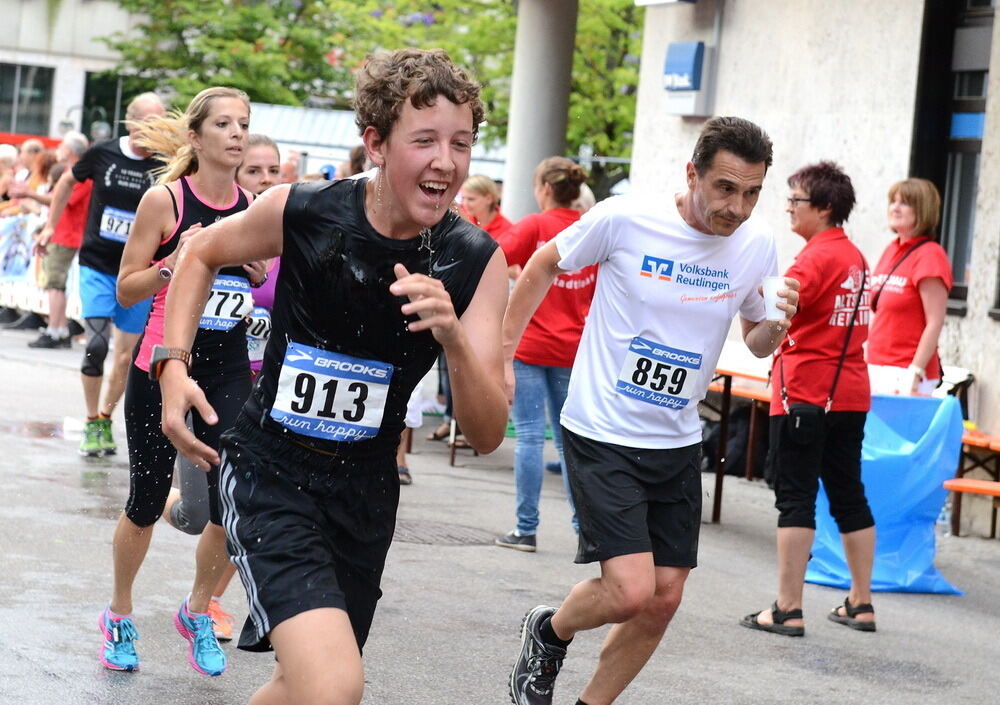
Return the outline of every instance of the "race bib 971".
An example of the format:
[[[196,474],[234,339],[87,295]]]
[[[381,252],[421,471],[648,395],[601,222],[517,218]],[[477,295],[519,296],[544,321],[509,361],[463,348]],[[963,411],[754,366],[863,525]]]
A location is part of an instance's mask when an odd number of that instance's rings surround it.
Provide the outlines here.
[[[219,275],[213,282],[211,290],[199,323],[200,328],[209,330],[228,331],[249,314],[253,306],[253,299],[251,294],[248,280],[243,277],[227,275]]]
[[[126,242],[129,235],[132,224],[135,218],[135,213],[107,206],[103,210],[101,217],[99,232],[100,237],[122,243]]]
[[[381,425],[394,368],[391,364],[348,356],[293,342],[289,342],[279,375],[275,400],[269,415],[278,423],[296,433],[332,441],[351,442],[375,438]]]
[[[684,409],[698,389],[702,363],[702,354],[670,347],[636,336],[631,342],[616,384],[618,393],[655,405],[672,409]]]

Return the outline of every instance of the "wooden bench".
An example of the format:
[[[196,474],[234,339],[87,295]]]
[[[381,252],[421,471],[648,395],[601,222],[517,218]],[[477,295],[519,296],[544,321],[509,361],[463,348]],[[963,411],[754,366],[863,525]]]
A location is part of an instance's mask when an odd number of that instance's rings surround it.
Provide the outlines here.
[[[967,492],[982,494],[990,494],[964,487],[981,487],[975,484],[965,485],[961,483],[988,483],[1000,487],[1000,438],[977,431],[966,431],[963,435],[963,443],[955,479],[944,482],[946,487],[955,492],[952,505],[951,524],[951,533],[957,537],[960,533],[961,501],[962,493]],[[974,469],[983,469],[993,480],[975,480],[962,477]],[[997,513],[995,502],[991,522],[991,537],[995,536]],[[964,489],[953,489],[948,483],[954,483]]]
[[[953,507],[953,519],[957,517],[960,511],[960,498],[963,493],[984,495],[993,497],[993,505],[991,521],[990,538],[996,538],[997,509],[1000,505],[1000,481],[983,480],[967,478],[955,478],[947,480],[943,483],[945,488],[955,493],[955,501]],[[958,535],[957,531],[953,525],[953,534]]]

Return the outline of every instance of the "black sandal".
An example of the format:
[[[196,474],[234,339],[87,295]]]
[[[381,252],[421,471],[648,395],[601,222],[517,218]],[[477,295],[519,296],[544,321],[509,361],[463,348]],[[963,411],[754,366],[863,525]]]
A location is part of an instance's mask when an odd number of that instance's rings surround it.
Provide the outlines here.
[[[408,485],[412,484],[412,476],[410,472],[406,466],[397,466],[397,471],[400,485]]]
[[[430,441],[441,441],[447,438],[450,434],[450,423],[443,423],[430,434],[426,435],[426,439]]]
[[[828,619],[832,621],[849,627],[858,631],[871,632],[876,632],[876,625],[874,620],[870,621],[864,621],[855,619],[856,615],[861,614],[874,614],[874,608],[870,603],[866,603],[853,606],[849,603],[849,598],[845,598],[843,606],[848,616],[839,615],[839,610],[841,605],[836,606],[828,615]]]
[[[758,618],[762,611],[745,616],[741,619],[740,624],[745,627],[791,637],[803,637],[805,631],[803,626],[787,626],[783,623],[790,619],[803,619],[802,609],[795,609],[786,612],[778,609],[776,601],[772,605],[772,624],[759,623]]]

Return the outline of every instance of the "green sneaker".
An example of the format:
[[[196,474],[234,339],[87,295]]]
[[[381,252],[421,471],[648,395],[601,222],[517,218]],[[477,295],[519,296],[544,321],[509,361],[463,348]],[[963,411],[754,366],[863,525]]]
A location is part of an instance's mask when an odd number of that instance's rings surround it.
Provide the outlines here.
[[[117,447],[112,434],[112,419],[103,416],[98,418],[97,422],[100,428],[100,449],[103,455],[113,455],[117,452]]]
[[[79,448],[80,455],[90,457],[99,457],[102,453],[102,446],[101,439],[102,435],[101,424],[100,420],[88,420],[85,423],[82,439]]]

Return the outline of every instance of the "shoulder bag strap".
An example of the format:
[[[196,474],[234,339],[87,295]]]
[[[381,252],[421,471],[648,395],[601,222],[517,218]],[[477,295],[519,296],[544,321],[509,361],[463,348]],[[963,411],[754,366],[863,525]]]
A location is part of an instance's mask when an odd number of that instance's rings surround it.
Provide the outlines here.
[[[877,307],[877,303],[884,288],[888,281],[889,276],[896,270],[905,259],[922,246],[931,242],[931,240],[924,240],[914,246],[900,257],[892,266],[886,275],[885,279],[872,299],[870,305],[870,311],[875,312]]]
[[[862,256],[862,278],[860,287],[857,294],[854,309],[848,327],[832,385],[825,407],[826,412],[830,411],[835,391],[838,384],[839,378],[846,356],[859,308],[867,278],[867,266]],[[783,357],[779,356],[779,374],[781,387],[780,392],[783,407],[787,415],[789,408],[787,391],[784,374]]]

